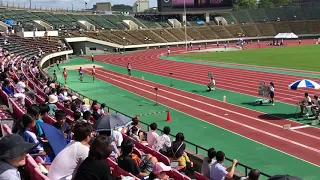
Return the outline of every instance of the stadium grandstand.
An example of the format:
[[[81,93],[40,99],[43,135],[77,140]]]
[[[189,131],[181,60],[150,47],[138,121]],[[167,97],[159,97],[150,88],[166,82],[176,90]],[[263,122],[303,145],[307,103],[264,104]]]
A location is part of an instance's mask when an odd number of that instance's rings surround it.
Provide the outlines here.
[[[189,48],[215,47],[222,43],[227,50],[227,43],[238,47],[238,42],[244,40],[249,44],[264,42],[272,42],[279,33],[293,33],[299,37],[299,44],[304,40],[311,40],[316,45],[320,36],[320,1],[294,1],[295,3],[270,7],[264,6],[242,7],[230,0],[212,1],[201,1],[197,4],[174,4],[174,0],[158,0],[158,8],[135,13],[115,11],[105,12],[94,10],[75,10],[29,7],[1,3],[0,12],[1,21],[0,54],[1,73],[0,108],[1,136],[0,145],[0,180],[10,177],[16,179],[47,180],[73,179],[77,180],[88,179],[164,179],[187,180],[196,179],[201,180],[246,179],[250,180],[267,179],[277,180],[281,178],[295,180],[293,176],[274,176],[276,172],[287,174],[281,170],[273,168],[272,158],[262,167],[251,165],[211,147],[224,142],[219,137],[210,139],[212,145],[203,144],[190,140],[182,130],[183,118],[200,118],[189,109],[179,120],[181,125],[171,125],[170,105],[164,104],[163,109],[158,108],[155,113],[149,109],[158,107],[158,98],[167,101],[157,88],[179,89],[179,85],[175,86],[172,81],[180,80],[178,84],[187,82],[182,78],[172,78],[175,67],[169,67],[170,72],[163,72],[159,64],[159,73],[171,87],[152,81],[150,73],[148,82],[144,73],[131,77],[131,66],[129,62],[138,62],[133,53],[147,54],[151,51],[155,53],[150,58],[167,55],[167,61],[171,52],[177,53]],[[93,92],[92,97],[84,92],[105,88],[115,89],[114,83],[129,79],[123,71],[128,71],[132,82],[139,84],[145,83],[153,90],[150,96],[138,94],[146,89],[111,94],[122,103],[115,107],[108,103],[108,99],[97,99],[98,93]],[[148,105],[137,105],[136,109],[148,108],[144,114],[124,113],[136,111],[128,106],[127,102],[136,103],[141,97],[146,99],[140,101]],[[148,116],[152,119],[155,114],[166,115],[166,122],[149,120],[145,121]],[[308,180],[319,180],[320,174],[305,175],[301,178]],[[199,91],[190,89],[167,96],[181,96],[185,93],[194,93]],[[100,85],[103,72],[108,78],[109,87]],[[201,93],[195,101],[210,104]],[[129,83],[118,87],[123,91],[136,85]],[[155,93],[156,105],[148,103]],[[146,56],[142,64],[154,61]],[[253,149],[247,148],[253,156],[259,148]],[[190,133],[197,134],[198,129],[189,128]],[[217,116],[213,112],[200,116]],[[209,169],[215,161],[219,167]],[[237,148],[238,144],[233,144],[228,150]],[[91,82],[77,83],[83,79]],[[297,157],[304,163],[310,161]],[[107,124],[111,127],[98,129]],[[194,80],[197,85],[205,83]],[[177,108],[174,113],[182,113]],[[218,173],[223,173],[223,177],[219,177]],[[117,126],[121,119],[122,126]],[[213,175],[213,170],[220,170]],[[221,107],[228,108],[224,103]],[[13,172],[18,177],[12,177]],[[121,98],[128,100],[122,102]],[[297,172],[296,176],[302,175]]]

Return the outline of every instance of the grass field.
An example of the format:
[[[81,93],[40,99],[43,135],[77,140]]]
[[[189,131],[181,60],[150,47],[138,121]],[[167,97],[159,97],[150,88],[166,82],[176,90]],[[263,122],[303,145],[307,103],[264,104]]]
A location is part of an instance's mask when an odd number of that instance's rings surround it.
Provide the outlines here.
[[[297,69],[313,71],[319,71],[320,67],[319,59],[320,51],[320,45],[310,45],[308,46],[295,46],[289,47],[269,48],[265,48],[253,50],[234,51],[224,52],[197,53],[189,54],[180,54],[175,56],[177,56],[195,60],[206,60],[222,62],[236,63],[254,65],[273,67],[285,68],[292,69]]]

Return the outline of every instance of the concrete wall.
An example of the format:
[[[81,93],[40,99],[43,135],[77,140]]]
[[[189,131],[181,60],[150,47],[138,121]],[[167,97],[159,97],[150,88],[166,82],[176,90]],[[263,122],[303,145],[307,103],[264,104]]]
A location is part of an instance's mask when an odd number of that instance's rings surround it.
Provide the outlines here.
[[[147,0],[137,0],[133,5],[132,9],[134,13],[140,12],[144,12],[145,10],[149,9],[149,1]]]
[[[93,55],[102,54],[106,54],[107,52],[106,50],[112,51],[115,49],[112,47],[108,46],[94,43],[86,41],[82,42],[75,42],[69,43],[72,48],[74,51],[74,55],[80,55],[80,51],[82,48],[84,55],[88,55],[95,54]]]

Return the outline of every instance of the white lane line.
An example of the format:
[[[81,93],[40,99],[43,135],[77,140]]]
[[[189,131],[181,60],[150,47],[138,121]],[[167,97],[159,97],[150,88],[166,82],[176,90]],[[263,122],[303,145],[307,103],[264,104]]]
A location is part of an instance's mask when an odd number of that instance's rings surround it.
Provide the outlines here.
[[[101,62],[108,64],[115,65],[113,66],[118,66],[122,67],[123,66],[116,64],[118,63],[113,63],[113,61],[112,60],[116,58],[111,59],[107,59],[103,58],[102,60],[101,58]],[[198,85],[205,85],[200,83],[192,81],[189,81],[185,79],[179,79],[174,77],[170,77],[173,79],[190,83]],[[253,109],[251,109],[233,104],[231,104],[237,107],[239,107],[263,114],[264,113]],[[120,57],[122,58],[117,57],[115,61],[116,62],[123,62],[125,58],[130,58],[128,57]],[[157,74],[150,72],[146,72],[146,73],[163,77],[168,78],[168,76]],[[304,124],[290,119],[284,119],[287,121],[298,124]],[[236,93],[240,93],[238,92],[233,90],[221,88],[219,88],[219,89]],[[314,138],[318,139],[317,136],[314,136],[306,133],[302,133],[305,135]],[[294,104],[289,103],[285,102],[281,102],[281,103],[293,106]],[[248,94],[246,94],[252,97],[259,98],[261,97],[257,96]],[[214,98],[212,98],[197,94],[199,96],[208,98],[212,99]],[[312,128],[316,129],[320,129],[320,128],[316,127],[317,126],[312,126]],[[283,118],[275,115],[272,115],[274,117],[281,118]],[[137,70],[142,72],[144,71],[142,70]],[[121,59],[121,61],[118,61],[118,59]],[[163,85],[161,86],[165,86],[167,87],[169,86]],[[172,87],[170,88],[177,89],[173,87]],[[214,99],[217,101],[220,101],[216,99]],[[147,82],[151,82],[153,81],[149,81]],[[134,58],[136,58],[135,56]],[[179,88],[178,90],[180,90]],[[299,131],[298,133],[300,133]]]
[[[305,125],[301,126],[291,127],[290,130],[291,130],[294,129],[292,130],[298,129],[307,128],[312,126],[309,125]]]
[[[221,110],[225,111],[245,117],[251,119],[264,123],[270,125],[277,127],[282,129],[284,127],[280,125],[279,125],[266,121],[250,116],[240,113],[235,112],[229,109],[227,109],[217,106],[207,103],[191,98],[178,94],[168,91],[164,90],[160,88],[159,89],[159,90],[177,96],[190,100],[203,104],[207,106],[209,106],[220,109]],[[123,79],[126,79],[135,83],[143,85],[149,87],[154,88],[154,86],[152,86],[142,83],[135,81],[132,79],[130,79],[120,76],[97,69],[97,71],[113,76]],[[315,136],[305,133],[297,131],[293,131],[293,132],[301,134],[315,139],[320,140],[320,137]],[[213,101],[215,101],[214,98]],[[153,83],[152,81],[151,83]],[[182,91],[181,89],[180,91]]]
[[[310,147],[306,145],[299,143],[295,141],[290,140],[268,132],[252,127],[230,119],[225,117],[221,116],[215,114],[198,108],[181,102],[174,100],[164,96],[158,94],[158,97],[160,97],[168,100],[181,105],[194,109],[199,111],[210,115],[219,118],[224,119],[230,122],[247,128],[258,132],[284,141],[301,147],[315,152],[320,153],[320,150],[315,148]],[[119,83],[139,90],[150,94],[155,95],[155,93],[144,89],[139,88],[121,81],[117,80],[113,78],[110,77],[108,78]],[[107,76],[101,75],[97,75],[100,76],[106,77]],[[126,79],[130,80],[127,78],[126,78]]]
[[[213,124],[209,122],[194,116],[181,111],[173,108],[167,105],[163,104],[160,102],[158,103],[166,107],[176,110],[176,111],[194,118],[199,120],[210,125],[215,126],[224,130],[231,133],[249,140],[262,145],[269,148],[277,151],[292,157],[297,159],[308,163],[313,165],[317,167],[320,167],[320,165],[318,165],[314,163],[308,161],[304,159],[300,158],[288,153],[281,150],[275,148],[271,146],[267,145],[255,140],[249,138],[245,136],[232,131],[217,125]],[[137,94],[136,95],[149,100],[152,101],[154,101],[154,99],[151,99],[143,96],[136,93],[133,94]],[[132,92],[124,88],[114,85],[115,86],[126,91]],[[102,81],[107,83],[109,83],[105,81],[100,79]],[[88,74],[88,76],[90,76],[92,75]],[[87,72],[89,73],[91,72]],[[105,77],[104,75],[103,77]],[[110,84],[112,84],[111,82]]]

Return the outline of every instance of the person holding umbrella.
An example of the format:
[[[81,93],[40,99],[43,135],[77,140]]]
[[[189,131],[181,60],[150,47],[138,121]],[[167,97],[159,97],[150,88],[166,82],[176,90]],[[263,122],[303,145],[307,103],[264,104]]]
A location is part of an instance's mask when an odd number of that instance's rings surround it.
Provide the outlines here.
[[[5,180],[21,180],[20,172],[18,171],[18,167],[23,166],[27,163],[25,161],[26,157],[26,154],[33,151],[37,146],[39,144],[35,143],[31,143],[24,141],[24,140],[20,135],[16,134],[9,134],[1,139],[0,142],[0,179]]]

